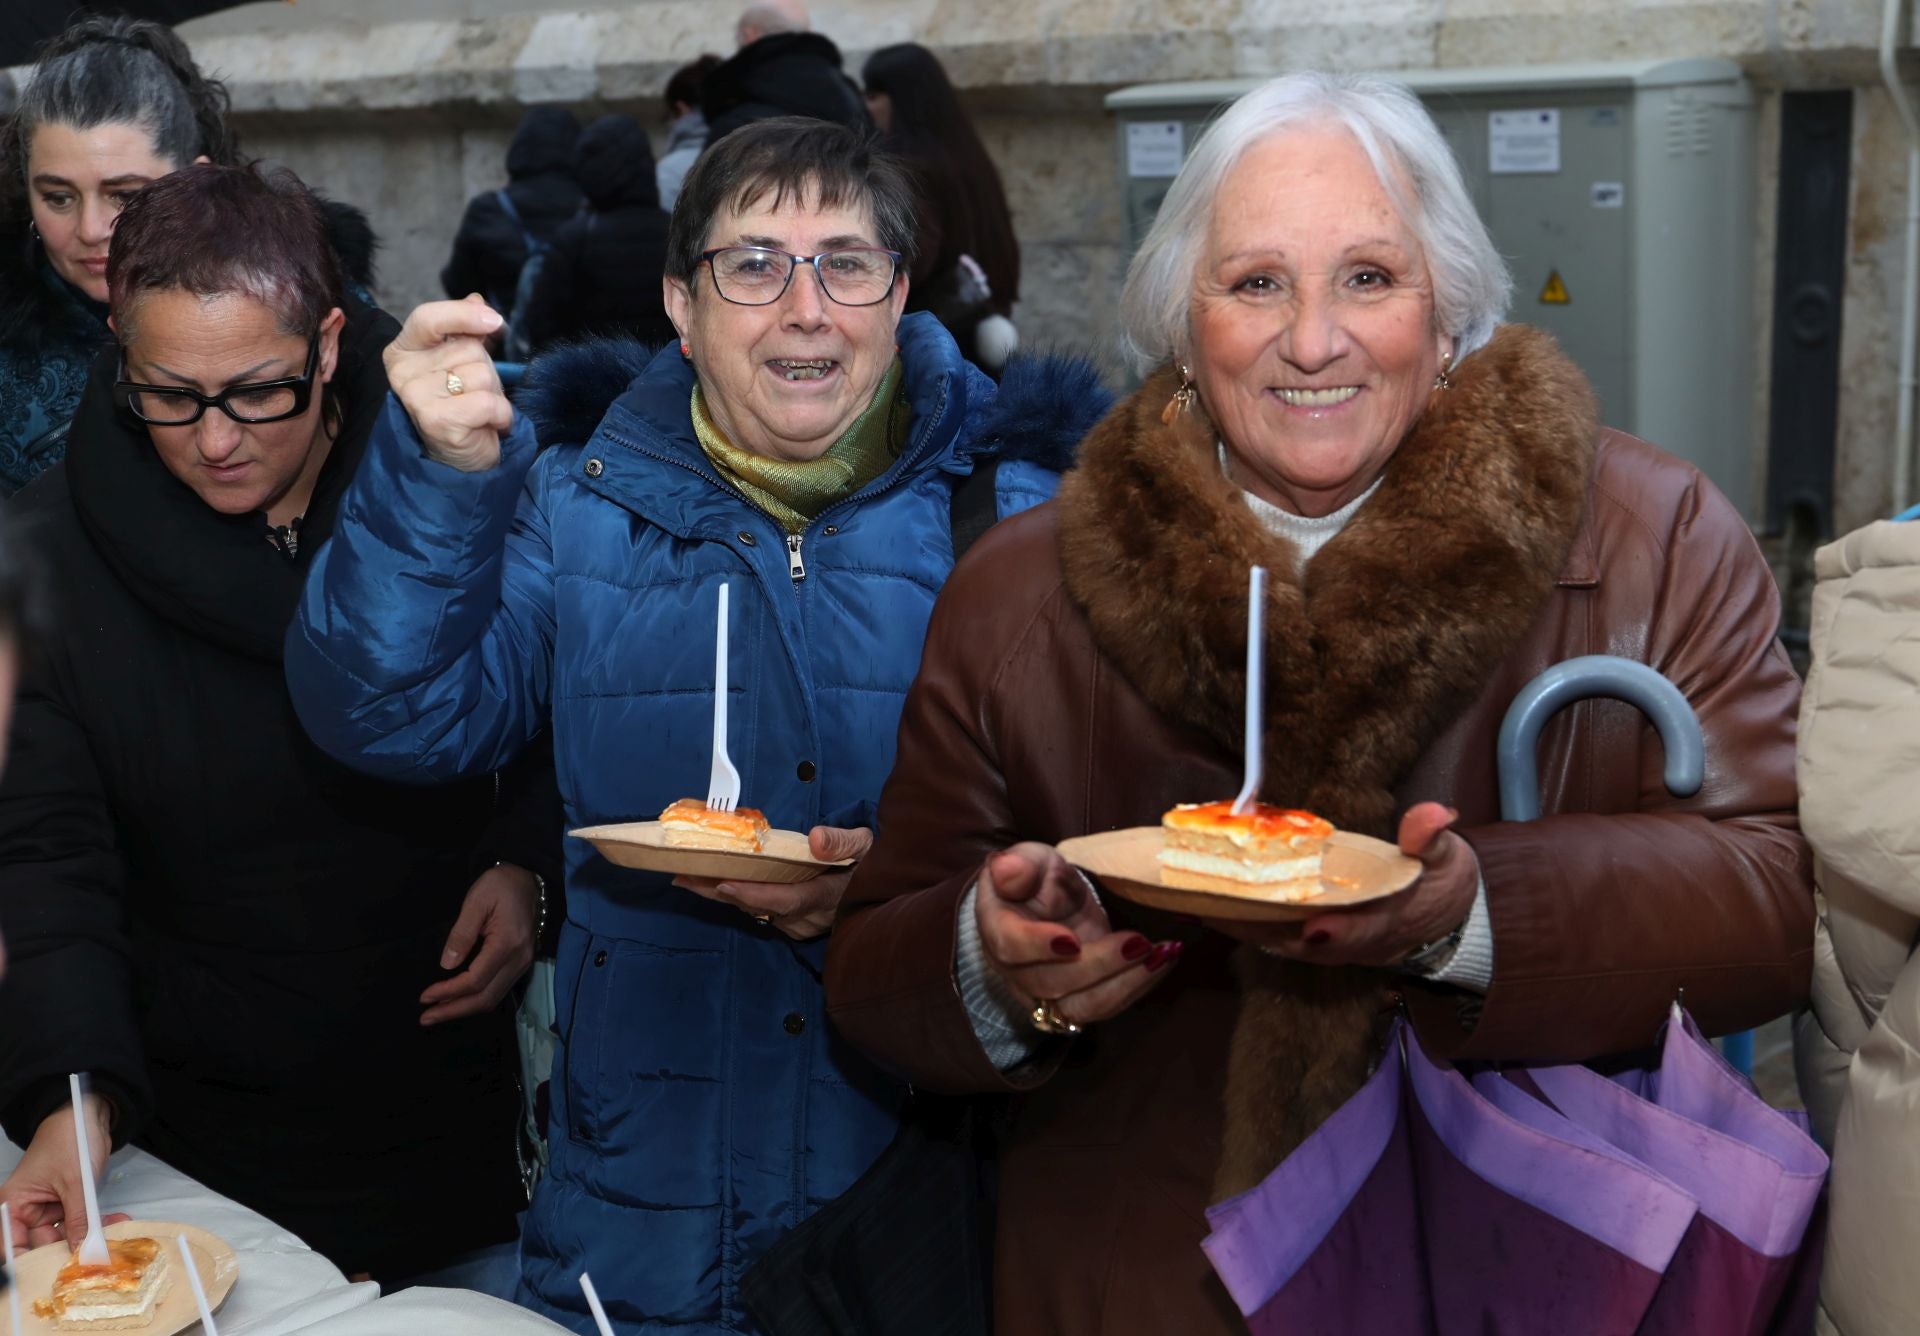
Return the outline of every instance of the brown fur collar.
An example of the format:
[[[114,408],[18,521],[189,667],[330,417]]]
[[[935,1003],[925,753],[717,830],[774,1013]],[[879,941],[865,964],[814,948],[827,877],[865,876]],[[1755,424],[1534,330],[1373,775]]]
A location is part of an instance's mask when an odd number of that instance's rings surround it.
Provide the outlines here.
[[[1088,615],[1096,642],[1152,706],[1238,751],[1243,717],[1246,570],[1267,566],[1265,800],[1317,811],[1343,828],[1392,838],[1397,783],[1483,684],[1487,670],[1515,648],[1551,590],[1581,521],[1598,423],[1587,381],[1544,332],[1510,325],[1454,372],[1452,389],[1437,392],[1384,473],[1378,490],[1300,577],[1292,543],[1264,528],[1217,466],[1214,429],[1200,405],[1161,423],[1175,383],[1170,369],[1151,378],[1093,431],[1058,496],[1061,553],[1068,590]],[[1226,1154],[1217,1188],[1224,1194],[1253,1184],[1364,1080],[1383,981],[1375,972],[1294,967],[1256,952],[1242,952],[1243,1005],[1229,1069]]]

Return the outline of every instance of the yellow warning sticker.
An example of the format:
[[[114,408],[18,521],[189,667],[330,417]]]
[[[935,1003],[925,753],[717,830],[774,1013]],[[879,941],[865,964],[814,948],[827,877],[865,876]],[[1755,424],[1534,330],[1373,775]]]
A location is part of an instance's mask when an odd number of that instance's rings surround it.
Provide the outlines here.
[[[1570,304],[1570,294],[1557,270],[1552,270],[1538,300],[1543,304],[1552,304],[1561,305]]]

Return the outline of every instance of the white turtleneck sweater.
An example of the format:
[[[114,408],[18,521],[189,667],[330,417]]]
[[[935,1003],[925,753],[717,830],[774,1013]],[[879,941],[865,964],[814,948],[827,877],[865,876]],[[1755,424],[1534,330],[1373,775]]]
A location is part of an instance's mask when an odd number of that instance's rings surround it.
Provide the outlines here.
[[[975,888],[969,888],[958,909],[956,952],[956,980],[975,1031],[994,1066],[1005,1071],[1030,1057],[1042,1039],[1032,1027],[1025,1007],[986,960],[979,935],[975,909]],[[1290,540],[1296,549],[1301,572],[1372,496],[1379,486],[1378,480],[1355,499],[1324,517],[1300,517],[1245,490],[1241,494],[1250,511],[1271,531]],[[1484,879],[1480,880],[1458,947],[1449,961],[1426,977],[1483,994],[1492,979],[1493,939]],[[1224,446],[1220,448],[1221,469],[1229,473]]]

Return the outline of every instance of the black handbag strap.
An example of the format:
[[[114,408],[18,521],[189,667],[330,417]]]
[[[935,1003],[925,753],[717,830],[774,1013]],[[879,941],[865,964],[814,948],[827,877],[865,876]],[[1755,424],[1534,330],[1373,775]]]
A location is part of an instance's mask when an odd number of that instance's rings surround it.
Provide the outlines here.
[[[951,503],[951,530],[956,564],[966,552],[998,519],[996,479],[1000,460],[995,457],[978,462],[973,472],[955,487]]]

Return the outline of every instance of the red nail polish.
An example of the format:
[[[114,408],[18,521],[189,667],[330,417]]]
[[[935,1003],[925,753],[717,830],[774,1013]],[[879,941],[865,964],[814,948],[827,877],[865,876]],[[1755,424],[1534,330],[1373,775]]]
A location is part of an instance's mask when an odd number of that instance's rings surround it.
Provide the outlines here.
[[[1185,946],[1182,942],[1176,940],[1162,943],[1155,946],[1144,963],[1143,968],[1149,972],[1156,972],[1160,969],[1178,961]]]
[[[1151,943],[1145,937],[1133,936],[1122,947],[1123,960],[1136,961],[1147,955],[1154,949]]]
[[[1305,943],[1310,946],[1321,946],[1331,940],[1331,934],[1325,930],[1318,930],[1305,936]]]
[[[1065,957],[1074,957],[1080,954],[1081,948],[1076,939],[1070,936],[1059,936],[1052,939],[1050,945],[1054,954]]]

